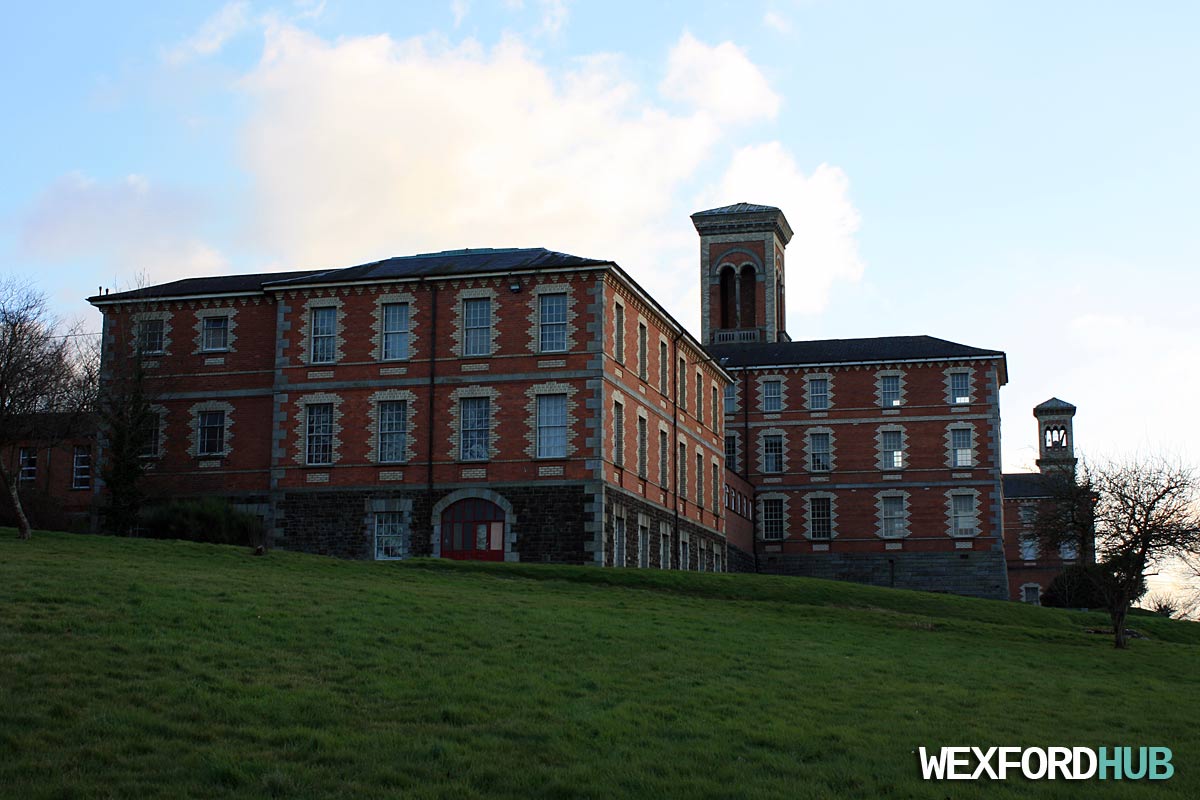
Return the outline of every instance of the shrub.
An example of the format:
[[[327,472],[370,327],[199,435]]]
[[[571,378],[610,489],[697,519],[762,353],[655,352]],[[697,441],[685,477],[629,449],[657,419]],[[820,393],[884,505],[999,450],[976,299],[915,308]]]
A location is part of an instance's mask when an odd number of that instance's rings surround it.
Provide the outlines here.
[[[261,544],[264,539],[264,525],[259,516],[236,508],[222,497],[207,497],[197,499],[179,500],[149,507],[143,510],[140,521],[141,535],[147,538],[168,539],[179,539],[202,542],[251,546]]]
[[[1106,577],[1104,570],[1095,564],[1078,564],[1064,568],[1052,582],[1042,597],[1042,605],[1069,608],[1105,608],[1107,604],[1103,588]]]

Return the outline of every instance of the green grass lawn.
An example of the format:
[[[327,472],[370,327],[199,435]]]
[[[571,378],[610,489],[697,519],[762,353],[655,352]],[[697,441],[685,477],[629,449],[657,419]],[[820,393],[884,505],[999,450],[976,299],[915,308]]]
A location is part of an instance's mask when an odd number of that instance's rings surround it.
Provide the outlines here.
[[[1148,635],[1123,653],[1084,629],[1107,624],[1097,615],[804,579],[439,562],[365,563],[277,552],[254,558],[244,548],[40,533],[27,543],[0,529],[0,794],[9,797],[622,797],[1200,797],[1200,625],[1137,616],[1130,623]],[[945,745],[1108,746],[1166,745],[1174,750],[1175,777],[1165,782],[922,782],[914,749]]]

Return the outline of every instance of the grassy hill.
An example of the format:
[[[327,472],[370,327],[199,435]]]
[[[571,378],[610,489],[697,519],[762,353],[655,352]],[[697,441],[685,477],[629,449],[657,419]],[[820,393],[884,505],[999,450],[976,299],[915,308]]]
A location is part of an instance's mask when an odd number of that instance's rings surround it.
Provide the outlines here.
[[[813,580],[448,562],[362,563],[275,552],[259,559],[236,547],[39,533],[28,543],[0,529],[0,795],[15,797],[700,797],[1200,797],[1200,625],[1139,617],[1132,624],[1148,636],[1123,653],[1087,629],[1106,625],[1097,615]],[[1174,750],[1175,777],[1165,782],[922,782],[914,749],[945,745],[1166,745]]]

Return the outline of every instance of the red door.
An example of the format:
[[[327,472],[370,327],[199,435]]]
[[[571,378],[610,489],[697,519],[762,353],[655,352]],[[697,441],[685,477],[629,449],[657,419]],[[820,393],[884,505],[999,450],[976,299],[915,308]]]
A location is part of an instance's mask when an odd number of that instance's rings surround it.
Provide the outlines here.
[[[503,509],[489,501],[476,498],[467,498],[454,503],[442,512],[440,528],[442,557],[463,560],[481,560],[504,561],[504,539],[505,517]]]

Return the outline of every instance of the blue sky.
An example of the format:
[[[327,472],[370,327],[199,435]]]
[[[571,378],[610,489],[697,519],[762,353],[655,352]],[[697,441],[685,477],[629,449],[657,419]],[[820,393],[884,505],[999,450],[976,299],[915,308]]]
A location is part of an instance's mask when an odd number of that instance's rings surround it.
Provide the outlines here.
[[[617,260],[694,330],[698,330],[697,246],[689,212],[740,200],[781,205],[798,234],[788,252],[790,332],[795,339],[925,333],[1009,353],[1010,384],[1002,391],[1005,469],[1032,468],[1035,443],[1031,406],[1054,394],[1078,405],[1078,445],[1092,457],[1161,450],[1200,462],[1200,435],[1182,406],[1200,393],[1196,364],[1200,200],[1199,6],[1193,3],[845,2],[577,3],[541,0],[425,4],[281,2],[111,3],[48,9],[25,3],[9,10],[0,37],[0,94],[8,122],[0,130],[5,159],[0,192],[0,253],[7,270],[34,280],[65,314],[99,320],[81,299],[97,289],[202,274],[347,265],[390,255],[467,246],[539,246]]]

